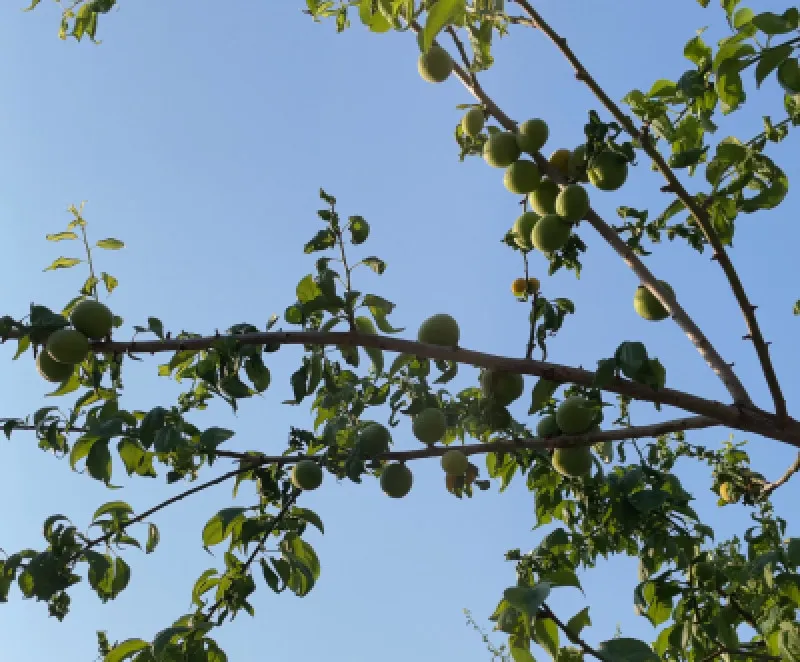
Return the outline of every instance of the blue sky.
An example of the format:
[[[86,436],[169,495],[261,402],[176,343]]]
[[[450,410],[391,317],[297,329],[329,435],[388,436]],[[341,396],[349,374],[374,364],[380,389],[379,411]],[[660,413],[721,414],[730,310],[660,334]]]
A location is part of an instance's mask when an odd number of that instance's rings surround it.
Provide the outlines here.
[[[362,214],[373,226],[366,252],[387,260],[387,274],[359,273],[357,286],[398,303],[392,319],[410,338],[427,315],[447,311],[461,321],[463,346],[508,355],[523,355],[528,311],[509,292],[510,281],[521,274],[520,258],[499,243],[518,213],[517,200],[502,186],[502,173],[475,158],[459,164],[452,132],[469,96],[455,79],[435,87],[418,78],[414,37],[400,34],[373,35],[357,24],[342,36],[300,14],[303,2],[216,4],[162,3],[128,2],[101,20],[101,46],[57,39],[58,9],[48,2],[26,16],[19,2],[3,3],[0,19],[8,28],[0,46],[0,83],[6,94],[0,113],[0,209],[4,236],[0,275],[0,314],[24,315],[31,300],[59,309],[81,284],[86,272],[43,273],[42,268],[71,247],[43,241],[70,221],[65,207],[85,199],[91,237],[120,237],[126,250],[98,255],[99,267],[119,277],[121,285],[108,302],[130,327],[156,315],[170,329],[209,333],[245,321],[260,325],[293,301],[296,282],[314,267],[301,245],[318,230],[319,186],[337,196],[342,214]],[[492,491],[461,502],[446,493],[436,460],[414,464],[415,488],[402,502],[385,498],[374,480],[359,486],[327,479],[323,489],[302,498],[325,522],[327,534],[309,533],[324,568],[319,584],[308,597],[275,596],[259,581],[255,620],[243,615],[216,634],[232,660],[286,659],[345,661],[443,659],[482,662],[490,656],[466,624],[461,609],[470,608],[483,626],[505,587],[514,583],[514,566],[502,560],[507,548],[534,548],[544,532],[533,530],[533,500],[518,478],[503,495]],[[86,662],[96,655],[94,631],[105,628],[112,639],[150,637],[189,609],[191,587],[198,574],[219,563],[201,549],[200,532],[208,517],[231,502],[229,485],[187,499],[156,517],[163,539],[155,554],[125,553],[133,571],[131,585],[116,601],[102,606],[84,583],[72,590],[73,611],[63,624],[47,617],[45,606],[14,595],[0,619],[0,637],[8,660]],[[642,340],[667,368],[668,384],[725,401],[727,394],[676,326],[643,322],[631,309],[636,278],[586,226],[580,232],[589,247],[581,280],[566,272],[546,280],[546,260],[534,254],[531,267],[547,295],[571,298],[578,310],[551,345],[551,360],[591,368],[624,340]],[[550,2],[537,5],[614,98],[686,70],[681,49],[697,28],[712,23],[718,39],[723,14],[685,0],[670,13],[643,10],[635,0]],[[0,547],[9,552],[42,545],[41,521],[60,511],[84,527],[98,504],[123,497],[139,512],[187,486],[114,475],[125,490],[114,492],[37,449],[32,436],[20,433],[0,442]],[[798,405],[795,299],[798,197],[793,190],[778,211],[740,218],[733,256],[769,340],[791,410]],[[552,131],[545,153],[580,143],[587,109],[599,107],[548,41],[534,31],[517,30],[496,45],[497,66],[482,77],[485,88],[512,118],[545,117]],[[770,402],[738,310],[715,263],[679,244],[665,244],[646,262],[659,277],[669,280],[683,304],[763,405]],[[230,448],[281,450],[289,425],[310,425],[307,407],[282,407],[299,353],[290,348],[268,358],[275,385],[262,398],[244,402],[237,416],[219,405],[196,417],[197,423],[236,429]],[[618,623],[624,634],[653,640],[655,632],[633,613],[634,562],[617,559],[582,577],[587,596],[562,588],[550,602],[564,620],[590,603],[591,642],[611,638]],[[4,346],[0,416],[23,416],[48,403],[30,354],[11,364],[13,346]],[[643,161],[622,192],[590,192],[594,208],[612,222],[619,204],[659,211],[669,202],[658,190],[659,179]],[[125,406],[144,410],[175,398],[181,386],[155,376],[161,356],[127,364]],[[706,472],[690,467],[680,475],[721,537],[748,526],[748,513],[741,505],[717,510]],[[718,137],[757,134],[764,113],[782,119],[782,95],[770,81],[746,109],[721,125]],[[794,458],[794,450],[774,442],[750,437],[755,468],[774,480]],[[798,173],[793,137],[769,150],[793,181]],[[776,492],[775,503],[786,517],[799,496],[796,482]],[[728,432],[721,429],[689,434],[692,441],[719,445]],[[393,434],[400,448],[417,447],[406,424]],[[658,420],[651,406],[635,409],[638,424]],[[474,382],[477,372],[463,369],[456,386]],[[761,2],[761,9],[782,10],[781,2]]]

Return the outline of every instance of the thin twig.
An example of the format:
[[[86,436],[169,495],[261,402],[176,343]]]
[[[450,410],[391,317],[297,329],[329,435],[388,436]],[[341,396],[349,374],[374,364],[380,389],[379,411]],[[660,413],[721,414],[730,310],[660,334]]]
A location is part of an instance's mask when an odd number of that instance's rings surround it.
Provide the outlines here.
[[[85,552],[99,544],[108,542],[115,535],[132,525],[141,522],[157,512],[191,495],[223,482],[241,473],[251,470],[253,466],[245,465],[183,492],[168,499],[145,511],[131,519],[121,523],[118,531],[114,531],[89,541],[84,545],[82,549],[71,557],[68,562],[69,563],[74,561],[82,556]]]
[[[764,486],[762,493],[765,496],[767,496],[790,480],[792,476],[800,470],[800,452],[792,464],[778,480],[769,483]]]
[[[653,161],[668,183],[670,190],[683,202],[714,251],[713,257],[720,265],[728,281],[745,319],[748,332],[746,337],[752,340],[773,399],[777,416],[780,420],[787,416],[786,403],[764,339],[755,315],[755,306],[750,303],[741,281],[719,237],[714,229],[707,210],[689,193],[666,162],[649,134],[637,128],[632,120],[603,90],[568,46],[566,40],[553,30],[527,0],[514,0],[526,12],[533,22],[557,47],[575,70],[577,78],[586,84],[619,123],[631,136],[639,141],[643,149]],[[736,402],[746,403],[743,390],[738,395],[732,392]]]
[[[548,605],[544,603],[541,608],[540,612],[544,618],[552,620],[557,626],[567,637],[572,643],[580,647],[583,653],[591,655],[603,662],[613,662],[610,658],[595,649],[591,646],[583,639],[568,629],[566,625],[559,619]]]
[[[277,525],[281,522],[295,502],[301,491],[295,490],[286,501],[281,509],[276,516],[272,519],[270,527],[263,534],[253,551],[245,561],[241,568],[246,572],[252,564],[258,554],[262,551],[265,544],[270,535],[274,532]],[[213,604],[206,616],[206,620],[210,620],[213,615],[225,600],[223,596]]]
[[[590,387],[595,385],[595,373],[579,368],[535,360],[500,356],[461,348],[432,345],[376,334],[363,334],[347,332],[295,331],[278,331],[230,335],[241,345],[285,345],[354,346],[375,348],[435,360],[439,359],[480,367],[540,377],[559,383],[573,383]],[[783,441],[800,448],[800,422],[791,419],[782,427],[775,415],[753,407],[744,407],[726,404],[670,388],[656,389],[650,386],[619,377],[615,377],[603,383],[602,390],[628,396],[634,399],[668,405],[695,414],[712,418],[728,427],[757,433],[771,439]],[[224,335],[193,338],[172,338],[163,340],[123,342],[105,341],[90,341],[90,348],[96,352],[124,354],[208,349]]]
[[[547,449],[589,446],[600,442],[647,438],[651,438],[670,433],[694,429],[703,429],[718,426],[717,422],[709,418],[700,416],[672,420],[649,425],[637,426],[578,435],[566,435],[550,438],[517,438],[485,443],[467,444],[456,447],[467,456],[492,452],[509,452],[523,448],[532,449]],[[269,464],[283,465],[294,463],[306,459],[319,459],[319,456],[298,455],[284,456],[268,456],[253,452],[243,452],[216,450],[215,455],[251,463],[251,467]],[[420,449],[407,451],[394,451],[375,456],[380,460],[405,462],[420,459],[441,456],[456,446],[432,446]]]
[[[723,382],[736,404],[750,406],[752,402],[743,386],[731,367],[717,352],[693,320],[672,295],[665,290],[654,276],[634,252],[594,210],[590,209],[586,218],[592,226],[611,246],[635,274],[640,281],[656,298],[669,313],[673,319],[694,345],[705,361]],[[487,94],[476,80],[465,72],[458,64],[454,62],[454,73],[470,93],[482,102],[487,112],[494,117],[502,127],[509,131],[517,131],[517,125]],[[550,164],[540,153],[532,155],[540,170],[559,185],[565,185],[567,181],[564,175]],[[412,30],[419,32],[420,26],[416,23],[411,23]]]

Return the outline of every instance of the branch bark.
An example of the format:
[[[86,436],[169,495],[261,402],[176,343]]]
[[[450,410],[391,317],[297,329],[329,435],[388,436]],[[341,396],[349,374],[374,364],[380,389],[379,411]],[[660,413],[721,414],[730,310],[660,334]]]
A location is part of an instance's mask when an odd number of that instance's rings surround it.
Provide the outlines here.
[[[786,471],[779,479],[764,486],[762,495],[767,496],[790,480],[792,476],[800,470],[800,454],[799,452],[795,460]]]
[[[590,209],[586,218],[592,226],[613,248],[646,288],[650,291],[669,313],[672,318],[687,336],[709,366],[721,380],[737,405],[750,406],[752,402],[746,390],[732,369],[731,365],[722,358],[694,321],[671,294],[665,291],[651,272],[616,233],[594,210]],[[475,78],[465,71],[458,63],[454,62],[454,73],[470,93],[483,104],[487,111],[508,131],[517,131],[517,125],[486,93]],[[568,182],[562,173],[550,165],[542,155],[537,153],[533,157],[539,168],[561,187]],[[422,28],[416,23],[412,23],[412,29],[417,32]]]
[[[584,82],[623,128],[641,144],[643,150],[653,161],[668,183],[668,188],[678,197],[688,210],[714,251],[713,257],[722,268],[744,317],[748,333],[746,337],[752,340],[773,400],[777,417],[784,418],[787,414],[786,403],[770,357],[768,348],[755,315],[755,307],[749,300],[742,283],[722,243],[714,229],[707,210],[689,193],[669,166],[655,144],[650,134],[637,128],[632,120],[604,91],[569,47],[566,40],[553,30],[527,0],[514,0],[530,18],[532,23],[552,41],[574,69],[578,79]],[[732,393],[737,402],[744,401]]]
[[[500,356],[457,347],[436,346],[388,336],[347,332],[293,331],[277,331],[234,335],[241,344],[254,345],[274,344],[285,345],[334,346],[338,345],[368,347],[418,356],[423,358],[450,360],[458,363],[540,377],[560,383],[574,383],[589,387],[594,386],[595,373],[584,369],[541,361]],[[769,438],[786,442],[800,449],[800,422],[790,418],[782,428],[775,415],[756,408],[725,404],[673,389],[658,389],[622,378],[616,377],[601,386],[603,390],[629,396],[638,400],[664,404],[702,416],[707,416],[728,427],[757,433]],[[90,348],[96,352],[119,353],[150,353],[171,351],[208,349],[220,335],[196,338],[122,342],[90,341]]]

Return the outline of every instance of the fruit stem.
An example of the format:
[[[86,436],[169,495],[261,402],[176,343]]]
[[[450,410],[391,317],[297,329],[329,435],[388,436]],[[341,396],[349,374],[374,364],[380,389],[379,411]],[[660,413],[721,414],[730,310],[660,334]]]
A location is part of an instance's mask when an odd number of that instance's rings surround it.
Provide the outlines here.
[[[349,300],[349,295],[352,289],[351,282],[351,275],[352,269],[349,265],[347,260],[342,230],[337,224],[334,229],[337,242],[340,248],[341,258],[345,273],[345,286],[346,300]],[[349,327],[351,332],[356,332],[356,327],[355,323],[353,306],[350,306],[346,311]],[[331,212],[334,213],[334,205],[331,205]]]
[[[92,285],[92,294],[95,299],[99,301],[98,289],[93,266],[91,250],[88,241],[87,233],[84,224],[80,224],[83,241],[85,247]]]

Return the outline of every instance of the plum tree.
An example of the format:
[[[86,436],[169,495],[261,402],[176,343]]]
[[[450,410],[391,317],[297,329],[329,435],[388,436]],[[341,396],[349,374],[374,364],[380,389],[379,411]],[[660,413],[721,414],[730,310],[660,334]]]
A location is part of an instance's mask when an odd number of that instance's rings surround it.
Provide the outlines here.
[[[48,338],[46,345],[46,350],[49,354],[51,358],[58,362],[73,365],[82,362],[87,356],[89,352],[89,343],[87,337],[78,331],[73,329],[61,329],[52,333]]]
[[[524,159],[519,159],[511,164],[506,170],[504,174],[504,184],[507,190],[516,194],[526,194],[534,190],[540,181],[541,177],[538,168],[534,162]]]
[[[483,129],[486,117],[483,109],[478,107],[479,108],[472,108],[465,113],[462,119],[461,124],[462,130],[469,136],[473,138],[480,134]]]
[[[440,313],[432,316],[424,321],[420,327],[418,333],[418,341],[422,343],[449,346],[457,346],[460,338],[460,329],[457,322],[451,315]]]
[[[800,659],[800,538],[795,537],[791,494],[782,504],[771,495],[797,484],[800,456],[771,481],[754,468],[757,462],[779,462],[776,448],[800,448],[800,419],[790,411],[776,367],[790,366],[792,346],[776,360],[761,325],[782,306],[785,289],[767,288],[771,306],[756,307],[732,261],[734,247],[755,245],[741,227],[784,203],[791,187],[775,155],[800,124],[799,12],[796,7],[744,8],[738,0],[699,1],[696,11],[716,12],[707,33],[688,26],[681,67],[647,35],[628,31],[618,47],[603,24],[576,40],[558,33],[528,0],[494,3],[472,0],[304,2],[313,21],[332,19],[339,34],[358,20],[373,34],[417,35],[419,76],[434,84],[457,78],[455,131],[456,157],[504,169],[503,185],[520,199],[498,194],[495,243],[476,240],[474,253],[431,241],[430,223],[451,222],[412,213],[402,229],[416,248],[405,267],[425,271],[425,259],[451,260],[446,286],[434,280],[430,292],[469,302],[468,311],[521,339],[518,348],[462,348],[459,324],[445,312],[426,318],[413,341],[395,323],[395,305],[359,277],[384,274],[387,262],[360,247],[370,238],[370,225],[361,215],[343,216],[337,199],[322,189],[313,233],[298,252],[317,258],[266,326],[206,319],[205,332],[171,329],[151,315],[144,326],[128,324],[98,300],[116,291],[118,280],[99,267],[98,251],[123,248],[116,238],[90,242],[82,207],[70,207],[69,225],[46,239],[79,247],[80,256],[59,256],[44,271],[62,274],[88,269],[57,310],[33,302],[28,310],[0,311],[0,344],[17,362],[32,359],[44,380],[59,384],[29,416],[0,419],[7,438],[30,432],[39,447],[85,478],[117,490],[120,470],[132,480],[162,478],[171,493],[137,513],[118,493],[97,509],[86,532],[58,513],[36,526],[46,540],[0,557],[0,603],[14,592],[46,604],[48,614],[63,620],[82,574],[104,604],[119,596],[132,576],[126,558],[138,547],[151,554],[160,540],[155,520],[164,508],[227,481],[237,501],[212,512],[201,533],[203,548],[226,547],[193,587],[191,611],[157,632],[113,643],[101,632],[97,643],[103,662],[228,659],[213,637],[216,629],[243,611],[254,612],[251,596],[263,577],[268,590],[306,596],[321,575],[309,532],[324,525],[302,500],[325,482],[377,483],[390,498],[404,498],[413,487],[412,462],[442,461],[445,498],[477,499],[494,484],[503,492],[511,483],[532,493],[534,529],[548,526],[528,551],[508,550],[510,588],[499,590],[491,620],[508,639],[508,649],[490,651],[507,659],[689,661]],[[544,77],[540,58],[534,78],[513,78],[522,112],[537,113],[554,94],[544,80],[581,84],[598,100],[576,127],[572,111],[550,126],[538,117],[518,124],[502,101],[483,88],[484,71],[505,66],[510,51],[495,48],[498,36],[548,41],[576,76]],[[605,307],[620,288],[604,286],[602,318],[557,291],[569,271],[586,280],[610,276],[594,252],[603,242],[635,276],[634,310],[646,320],[673,320],[728,395],[708,389],[699,365],[662,361],[638,335],[653,330]],[[753,351],[752,367],[728,344],[713,344],[740,320],[704,330],[657,272],[680,269],[695,276],[692,251],[712,257],[745,321],[741,336]],[[645,621],[625,621],[615,637],[583,602],[591,592],[560,596],[611,557],[635,558],[634,608]],[[621,71],[647,47],[664,61],[657,78],[621,97],[605,89],[580,54],[591,38]],[[257,413],[286,445],[269,455],[261,438],[250,449],[226,444],[235,432],[212,424],[220,404]],[[62,5],[60,37],[96,39],[116,0],[76,0]],[[285,436],[259,398],[288,364],[286,406],[309,405],[309,421],[295,417]],[[798,281],[785,253],[795,237],[775,224],[757,259],[784,284]],[[465,268],[513,282],[502,318],[458,277]],[[402,141],[434,114],[425,112],[442,89],[422,85],[389,128]],[[156,374],[181,383],[180,393],[154,390],[128,400],[151,356],[165,356]],[[219,245],[234,253],[249,235],[228,218]],[[745,440],[715,440],[718,428],[758,437],[758,454],[745,452]],[[699,301],[723,300],[712,279],[697,271]],[[658,27],[696,16],[693,12],[659,6]],[[713,528],[712,502],[728,508],[728,540]],[[588,355],[614,335],[626,340],[598,355],[596,368],[586,363]],[[617,195],[599,197],[604,209],[592,209],[584,182]],[[542,155],[552,129],[570,145]],[[472,186],[441,186],[444,195],[475,195]],[[14,263],[18,289],[38,283]],[[341,72],[326,40],[324,70]],[[179,248],[189,255],[195,228],[188,229]],[[653,25],[654,8],[643,8],[637,19]],[[584,323],[572,337],[561,332],[574,319]],[[415,177],[441,176],[416,163]],[[64,292],[24,292],[25,301]],[[307,137],[304,126],[273,129]],[[372,157],[368,175],[387,176]],[[226,272],[226,287],[249,287]],[[216,265],[214,257],[193,255],[198,265]],[[169,297],[184,295],[186,285],[169,286]],[[373,62],[374,51],[358,50],[359,61]],[[544,287],[530,273],[555,275]],[[648,167],[664,180],[652,187]],[[669,293],[662,305],[650,290]],[[204,478],[228,461],[234,467]],[[413,303],[416,283],[403,291]],[[153,399],[148,412],[132,408]],[[636,77],[647,73],[637,59]]]
[[[521,151],[518,145],[516,134],[509,131],[499,131],[494,133],[490,134],[483,147],[483,158],[490,166],[498,168],[506,168],[516,161],[521,156]]]
[[[543,178],[539,184],[528,196],[528,202],[534,211],[541,216],[555,213],[555,201],[559,194],[560,190],[559,186],[551,179]]]
[[[547,142],[549,135],[549,128],[547,124],[544,120],[537,118],[524,121],[518,127],[517,141],[521,151],[532,155],[538,153]]]
[[[465,475],[469,465],[467,456],[461,450],[451,449],[443,454],[441,460],[441,465],[443,469],[448,475],[459,476]]]
[[[505,371],[495,370],[485,370],[481,372],[479,380],[484,397],[491,399],[498,404],[505,407],[520,398],[524,390],[524,380],[522,375]]]
[[[589,161],[587,169],[587,175],[590,183],[597,188],[604,191],[613,191],[622,187],[627,180],[628,168],[626,161],[619,154],[609,151],[603,151],[596,155]]]
[[[588,194],[584,188],[575,184],[571,184],[561,189],[554,203],[555,213],[564,220],[572,223],[580,220],[584,218],[588,212],[590,207]]]
[[[380,484],[382,489],[387,496],[394,498],[403,498],[410,492],[413,482],[413,475],[411,470],[403,463],[394,463],[386,465],[380,477]]]
[[[515,244],[523,250],[531,250],[533,246],[530,241],[532,229],[540,217],[535,212],[527,211],[520,215],[515,222],[512,228],[512,232]]]
[[[571,233],[571,229],[569,223],[563,220],[554,214],[545,214],[535,225],[531,235],[531,242],[536,249],[543,252],[548,253],[555,251],[563,247],[566,243]]]
[[[442,410],[437,408],[426,408],[415,415],[412,424],[412,431],[415,437],[424,444],[431,445],[438,442],[444,437],[447,427],[446,417]]]
[[[310,460],[301,460],[291,469],[291,482],[296,488],[309,491],[319,488],[323,481],[323,471],[317,462]]]
[[[593,465],[593,456],[590,447],[582,446],[584,447],[564,448],[555,448],[552,458],[553,467],[563,476],[574,478],[578,478],[586,476],[590,473]]]
[[[652,321],[660,321],[665,319],[669,316],[669,312],[664,307],[648,289],[641,284],[636,290],[633,301],[634,308],[638,315],[647,320]],[[674,291],[669,284],[664,281],[658,281],[668,292],[674,296]]]
[[[433,44],[428,51],[419,55],[418,62],[418,71],[420,75],[425,81],[433,83],[441,83],[448,79],[453,70],[453,62],[451,57],[446,50],[441,47],[437,44]]]
[[[113,315],[110,309],[104,303],[90,299],[86,299],[75,306],[70,316],[70,320],[74,328],[89,339],[97,340],[105,337],[109,335],[113,327]]]

